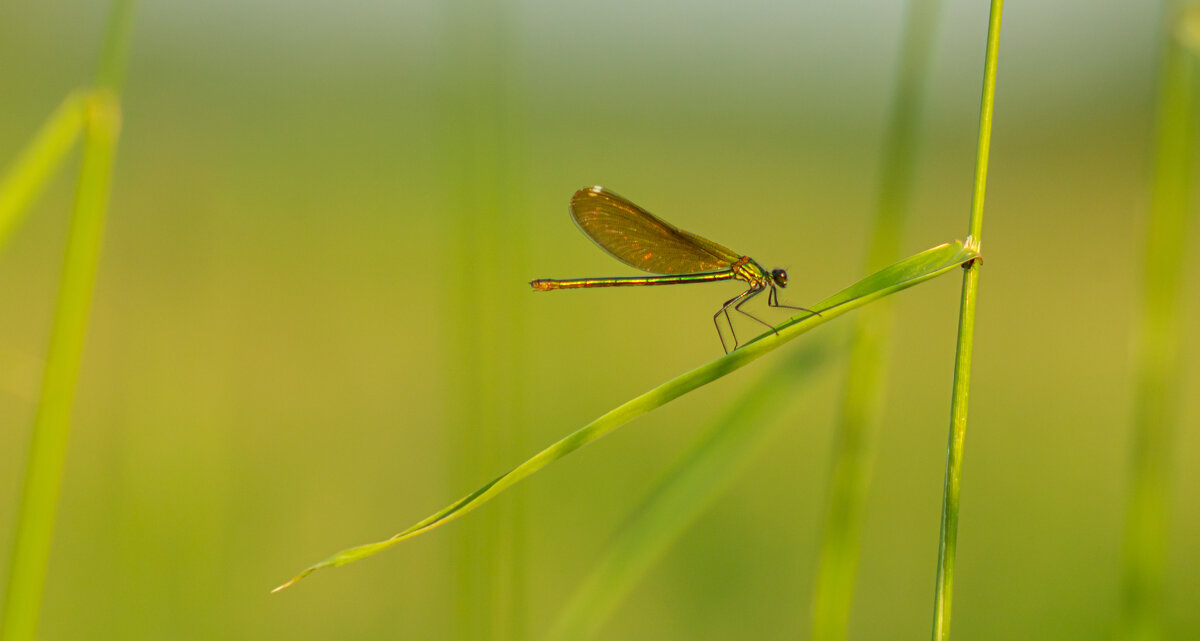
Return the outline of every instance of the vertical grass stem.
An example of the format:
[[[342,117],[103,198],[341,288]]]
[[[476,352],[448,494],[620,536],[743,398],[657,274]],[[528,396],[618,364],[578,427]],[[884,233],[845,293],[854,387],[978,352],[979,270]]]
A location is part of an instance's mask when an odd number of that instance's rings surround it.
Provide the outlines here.
[[[980,259],[965,264],[960,307],[960,319],[957,344],[944,486],[934,610],[933,639],[943,641],[949,637],[960,498],[962,463],[967,417],[975,315],[980,265]],[[991,0],[981,101],[976,166],[967,247],[979,250],[981,246],[982,219],[987,174],[994,101],[996,71],[1003,0]]]
[[[33,426],[23,488],[15,528],[12,555],[0,618],[0,641],[29,641],[35,637],[45,582],[68,439],[71,414],[98,263],[122,114],[118,94],[128,48],[133,12],[133,0],[116,0],[111,8],[108,30],[98,66],[96,90],[68,98],[34,145],[35,153],[18,161],[33,160],[33,170],[25,172],[31,186],[22,208],[69,148],[78,124],[72,110],[81,108],[85,127],[82,159],[41,392]]]
[[[76,200],[66,250],[59,295],[39,404],[34,424],[16,530],[3,612],[0,618],[0,641],[25,641],[34,638],[49,556],[56,508],[66,452],[71,412],[98,261],[112,169],[119,129],[120,112],[116,95],[100,89],[90,97],[87,105],[88,123]]]
[[[892,326],[890,301],[883,301],[858,313],[845,381],[839,427],[834,449],[828,505],[813,601],[812,618],[813,640],[834,641],[846,638],[859,554],[859,540],[880,411],[884,398],[884,376]],[[868,273],[898,260],[912,190],[920,115],[941,0],[914,0],[910,1],[898,65],[898,81],[892,101],[885,138],[874,227],[867,259]]]
[[[1131,471],[1124,544],[1122,639],[1146,641],[1162,638],[1162,611],[1166,563],[1167,496],[1173,464],[1171,450],[1179,424],[1181,363],[1178,356],[1181,339],[1181,300],[1195,144],[1195,58],[1177,38],[1182,6],[1177,2],[1166,2],[1163,47],[1160,60],[1150,207],[1144,253],[1142,305],[1137,346]]]

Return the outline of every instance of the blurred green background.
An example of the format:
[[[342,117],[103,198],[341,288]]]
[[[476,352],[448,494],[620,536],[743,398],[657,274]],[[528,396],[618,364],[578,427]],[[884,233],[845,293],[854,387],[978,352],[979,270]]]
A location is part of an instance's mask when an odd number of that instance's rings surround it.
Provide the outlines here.
[[[809,304],[860,278],[903,12],[899,3],[513,3],[503,7],[361,0],[343,3],[141,2],[136,15],[113,200],[83,366],[39,637],[46,639],[452,638],[472,635],[461,619],[510,583],[463,587],[507,568],[487,553],[523,547],[517,591],[493,597],[537,639],[638,499],[708,422],[771,368],[762,362],[655,412],[527,481],[479,512],[360,564],[319,574],[276,596],[269,589],[332,551],[394,534],[624,400],[720,354],[710,315],[736,285],[531,294],[530,278],[629,275],[570,223],[565,203],[576,188],[602,183],[673,222],[791,272],[785,302]],[[1131,407],[1131,343],[1146,204],[1158,13],[1152,4],[1073,1],[1011,4],[1004,14],[959,547],[953,630],[960,639],[1107,638],[1116,626]],[[600,635],[612,639],[805,638],[841,375],[840,358],[797,396],[768,448],[635,590]],[[853,639],[925,638],[930,624],[959,283],[950,276],[895,297],[897,329],[850,632]],[[5,566],[50,323],[73,187],[73,165],[42,198],[0,258],[0,564]],[[966,233],[987,4],[946,1],[925,106],[906,255]],[[93,76],[107,4],[14,2],[0,6],[0,162],[7,164],[66,93]],[[1200,380],[1189,366],[1170,503],[1168,634],[1200,639]],[[1185,317],[1200,319],[1200,252],[1189,254]],[[828,326],[801,341],[829,341],[839,330]],[[1184,362],[1196,363],[1200,346],[1190,335]]]

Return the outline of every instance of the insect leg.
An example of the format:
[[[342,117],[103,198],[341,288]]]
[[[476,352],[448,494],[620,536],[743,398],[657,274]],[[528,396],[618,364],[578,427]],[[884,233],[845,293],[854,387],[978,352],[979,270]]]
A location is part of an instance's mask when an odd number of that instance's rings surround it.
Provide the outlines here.
[[[718,317],[724,314],[734,342],[733,350],[737,348],[739,343],[736,334],[731,318],[728,311],[730,307],[739,305],[748,297],[760,292],[762,290],[749,289],[725,302],[714,316],[714,323],[717,324],[718,333],[721,337],[723,348],[726,348],[726,353],[730,352],[726,345],[717,320]]]
[[[747,290],[740,298],[744,299],[734,304],[734,309],[746,316],[764,325],[777,334],[778,333],[774,326],[742,309],[743,305],[755,296],[762,293],[763,287]]]
[[[714,325],[716,329],[724,351],[727,355],[729,351],[721,329],[719,323],[719,318],[724,311],[725,313],[725,307],[721,307],[713,316]],[[731,329],[732,332],[732,325],[730,325]]]
[[[778,308],[782,308],[793,309],[801,311],[805,311],[818,316],[822,316],[819,312],[802,307],[793,306],[780,303],[778,299],[778,292],[776,287],[771,286],[768,298],[768,306]]]

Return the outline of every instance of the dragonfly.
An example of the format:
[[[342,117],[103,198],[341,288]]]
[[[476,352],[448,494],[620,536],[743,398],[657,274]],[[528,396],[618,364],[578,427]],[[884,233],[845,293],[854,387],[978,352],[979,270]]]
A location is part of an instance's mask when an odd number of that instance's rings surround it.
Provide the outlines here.
[[[681,229],[657,217],[625,198],[600,186],[582,188],[574,194],[569,205],[570,214],[581,231],[607,253],[629,266],[657,275],[645,277],[626,277],[534,280],[529,283],[535,292],[583,288],[664,285],[739,280],[749,285],[746,290],[725,302],[712,318],[725,353],[730,351],[719,320],[724,317],[733,340],[733,350],[740,346],[730,315],[730,308],[775,331],[773,326],[743,309],[743,305],[764,292],[769,292],[767,300],[770,307],[799,310],[820,315],[812,310],[780,303],[777,288],[787,287],[788,273],[780,268],[767,271],[756,261],[715,242]]]

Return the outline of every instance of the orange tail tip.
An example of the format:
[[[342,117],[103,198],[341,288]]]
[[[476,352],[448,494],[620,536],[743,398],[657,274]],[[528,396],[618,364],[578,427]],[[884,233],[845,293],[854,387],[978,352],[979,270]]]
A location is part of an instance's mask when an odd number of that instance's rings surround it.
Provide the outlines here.
[[[531,287],[536,291],[549,291],[557,288],[555,281],[548,279],[538,279],[530,282]]]

